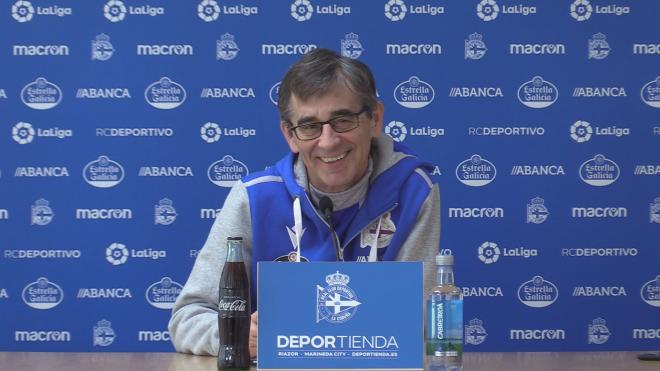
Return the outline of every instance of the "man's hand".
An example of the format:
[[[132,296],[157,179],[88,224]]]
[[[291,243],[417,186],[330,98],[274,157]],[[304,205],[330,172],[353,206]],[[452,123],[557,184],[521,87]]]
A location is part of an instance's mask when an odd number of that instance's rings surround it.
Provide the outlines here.
[[[249,339],[249,347],[250,357],[255,358],[257,355],[257,345],[258,323],[258,313],[256,310],[251,316],[250,330]]]

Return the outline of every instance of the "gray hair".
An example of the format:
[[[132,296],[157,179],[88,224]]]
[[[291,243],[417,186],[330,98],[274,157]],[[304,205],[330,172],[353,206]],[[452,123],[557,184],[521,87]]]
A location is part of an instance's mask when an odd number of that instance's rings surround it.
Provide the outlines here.
[[[282,80],[279,91],[278,104],[278,109],[282,120],[289,121],[291,114],[289,105],[292,95],[303,101],[311,98],[323,96],[340,83],[342,83],[360,98],[362,107],[368,109],[370,115],[377,104],[375,81],[373,75],[368,66],[360,61],[339,55],[334,51],[323,48],[313,50],[305,55],[290,68]]]

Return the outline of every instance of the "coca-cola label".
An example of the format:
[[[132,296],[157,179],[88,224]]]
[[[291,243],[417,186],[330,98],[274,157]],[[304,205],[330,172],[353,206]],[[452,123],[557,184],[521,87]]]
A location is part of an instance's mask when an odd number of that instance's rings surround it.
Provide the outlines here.
[[[219,310],[229,312],[247,312],[247,300],[239,298],[229,297],[223,297],[219,303]]]

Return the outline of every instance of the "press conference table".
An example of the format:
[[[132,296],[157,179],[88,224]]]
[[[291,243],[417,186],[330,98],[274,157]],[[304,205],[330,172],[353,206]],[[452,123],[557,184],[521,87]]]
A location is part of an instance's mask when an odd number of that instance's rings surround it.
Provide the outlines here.
[[[69,353],[11,352],[0,352],[0,371],[39,371],[43,370],[56,371],[86,370],[103,371],[213,371],[217,370],[215,357],[197,356],[173,353]],[[660,370],[660,362],[640,361],[636,359],[637,352],[573,352],[551,353],[471,353],[465,353],[463,371],[497,371],[501,370],[550,371],[564,370],[569,371],[619,371]]]

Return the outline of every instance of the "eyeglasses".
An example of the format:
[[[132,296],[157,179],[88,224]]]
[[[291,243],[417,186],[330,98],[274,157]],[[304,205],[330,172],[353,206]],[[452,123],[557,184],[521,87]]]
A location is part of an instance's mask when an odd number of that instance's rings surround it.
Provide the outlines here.
[[[348,132],[357,128],[360,122],[359,117],[362,113],[369,112],[369,108],[365,107],[357,113],[350,113],[335,117],[327,121],[299,124],[295,126],[289,121],[289,130],[293,131],[297,138],[302,141],[307,141],[319,138],[322,133],[324,125],[329,124],[334,131],[338,133]]]

